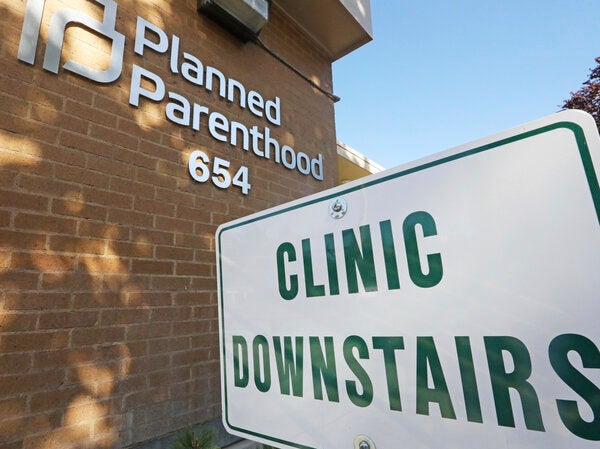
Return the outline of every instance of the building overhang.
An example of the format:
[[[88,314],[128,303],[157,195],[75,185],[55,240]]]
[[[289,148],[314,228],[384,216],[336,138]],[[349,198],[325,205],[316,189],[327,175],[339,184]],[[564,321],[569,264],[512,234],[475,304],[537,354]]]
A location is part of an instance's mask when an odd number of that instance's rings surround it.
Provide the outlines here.
[[[382,166],[369,159],[357,151],[341,142],[337,141],[338,169],[338,184],[342,184],[371,174],[378,173],[385,170]]]
[[[373,39],[372,23],[370,5],[370,0],[274,0],[271,4],[278,7],[300,27],[304,30],[307,35],[318,44],[327,55],[334,61],[340,58],[367,43]]]

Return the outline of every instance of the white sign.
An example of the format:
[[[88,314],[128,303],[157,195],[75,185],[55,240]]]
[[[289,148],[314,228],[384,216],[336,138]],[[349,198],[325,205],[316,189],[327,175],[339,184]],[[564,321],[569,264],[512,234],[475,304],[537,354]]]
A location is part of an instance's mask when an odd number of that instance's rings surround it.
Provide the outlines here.
[[[600,193],[597,174],[600,169],[600,139],[590,115],[569,111],[313,196],[222,225],[217,232],[223,415],[224,426],[232,433],[278,447],[336,449],[357,447],[406,448],[597,448],[600,440]]]

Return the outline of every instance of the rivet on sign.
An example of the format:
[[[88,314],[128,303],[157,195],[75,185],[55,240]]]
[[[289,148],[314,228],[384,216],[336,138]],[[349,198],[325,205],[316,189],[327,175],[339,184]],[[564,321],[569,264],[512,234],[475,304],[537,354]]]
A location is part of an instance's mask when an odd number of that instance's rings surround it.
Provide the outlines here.
[[[339,197],[332,200],[329,204],[328,210],[329,214],[332,218],[337,219],[342,218],[346,214],[348,207],[346,200],[340,197]]]
[[[355,438],[354,445],[354,449],[376,449],[374,442],[367,436],[365,435],[359,435]]]

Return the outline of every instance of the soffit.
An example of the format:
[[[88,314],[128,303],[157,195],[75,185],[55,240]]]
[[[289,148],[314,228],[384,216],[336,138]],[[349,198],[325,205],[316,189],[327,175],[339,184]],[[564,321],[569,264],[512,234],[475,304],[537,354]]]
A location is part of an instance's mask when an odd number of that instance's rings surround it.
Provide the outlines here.
[[[295,22],[323,49],[330,58],[334,61],[372,40],[373,36],[372,30],[370,8],[370,0],[274,0],[273,4],[278,6],[282,10]]]

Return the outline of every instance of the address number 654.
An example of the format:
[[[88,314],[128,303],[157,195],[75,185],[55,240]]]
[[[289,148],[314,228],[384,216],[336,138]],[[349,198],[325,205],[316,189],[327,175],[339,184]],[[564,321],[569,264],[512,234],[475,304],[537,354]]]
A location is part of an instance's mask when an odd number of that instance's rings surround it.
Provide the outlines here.
[[[196,181],[200,183],[204,183],[210,180],[217,188],[226,189],[233,185],[241,189],[242,194],[247,195],[252,186],[248,180],[248,167],[244,166],[240,167],[232,178],[229,171],[230,165],[229,161],[215,156],[211,161],[209,156],[204,152],[200,150],[195,150],[190,155],[188,162],[189,175]]]

